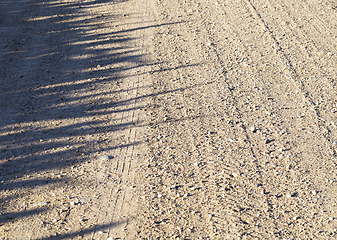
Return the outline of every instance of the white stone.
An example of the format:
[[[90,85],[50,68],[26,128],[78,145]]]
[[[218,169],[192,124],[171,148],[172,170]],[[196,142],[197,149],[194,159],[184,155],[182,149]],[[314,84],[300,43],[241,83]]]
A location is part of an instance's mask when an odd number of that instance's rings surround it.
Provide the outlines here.
[[[102,155],[104,156],[100,156],[99,159],[99,160],[106,161],[110,160],[111,158],[111,157],[107,155]]]

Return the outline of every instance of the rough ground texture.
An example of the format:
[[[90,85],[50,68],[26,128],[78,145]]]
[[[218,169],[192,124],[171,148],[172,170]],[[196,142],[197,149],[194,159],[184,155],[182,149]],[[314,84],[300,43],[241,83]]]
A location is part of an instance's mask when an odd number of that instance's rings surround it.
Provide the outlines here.
[[[147,29],[151,28],[154,24],[138,4],[119,1],[39,1],[1,1],[1,140],[1,162],[0,169],[1,192],[0,239],[58,239],[83,237],[91,239],[124,238],[128,236],[133,239],[135,213],[133,193],[137,188],[137,180],[135,173],[142,161],[145,148],[141,135],[148,128],[145,115],[149,101],[149,90],[151,83],[148,79],[148,52],[153,52],[147,45]]]
[[[110,0],[2,1],[0,5],[0,114],[0,208],[0,239],[296,239],[337,239],[337,93],[337,6],[335,1],[296,0],[139,0],[121,1]]]

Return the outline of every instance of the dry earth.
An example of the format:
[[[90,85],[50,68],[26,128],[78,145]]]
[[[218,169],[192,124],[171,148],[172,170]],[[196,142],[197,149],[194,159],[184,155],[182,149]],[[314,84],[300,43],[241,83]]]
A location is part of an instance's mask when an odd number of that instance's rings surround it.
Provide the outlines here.
[[[1,194],[0,239],[274,239],[337,239],[337,93],[337,6],[335,1],[301,0],[128,0],[58,0],[52,1],[24,0],[0,0],[0,7],[0,111],[0,188]]]

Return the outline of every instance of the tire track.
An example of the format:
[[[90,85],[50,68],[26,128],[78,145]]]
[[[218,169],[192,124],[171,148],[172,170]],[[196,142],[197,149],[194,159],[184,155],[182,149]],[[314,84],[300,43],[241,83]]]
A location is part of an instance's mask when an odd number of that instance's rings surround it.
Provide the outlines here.
[[[160,119],[179,119],[182,114],[188,118],[169,124],[163,123],[154,127],[152,136],[153,144],[151,148],[153,156],[149,163],[147,172],[148,184],[144,189],[146,222],[141,224],[143,231],[140,236],[144,238],[168,237],[218,239],[240,237],[264,239],[278,237],[287,237],[316,236],[317,229],[324,229],[325,238],[332,234],[334,225],[320,224],[310,215],[310,211],[315,211],[318,202],[306,192],[313,188],[321,188],[323,182],[318,165],[312,170],[313,165],[319,163],[316,159],[311,161],[313,157],[329,159],[305,141],[317,142],[316,137],[322,137],[320,133],[310,137],[299,129],[309,122],[296,118],[304,112],[298,105],[305,106],[304,97],[293,82],[284,77],[284,72],[296,71],[295,67],[289,70],[273,39],[261,29],[261,22],[257,23],[245,1],[187,1],[183,2],[159,3],[163,21],[186,20],[180,25],[168,27],[159,31],[156,41],[164,44],[158,46],[157,56],[166,64],[178,65],[188,62],[188,58],[199,59],[202,64],[200,68],[194,68],[191,75],[188,71],[168,72],[160,77],[156,84],[161,89],[183,88],[194,83],[203,83],[206,79],[210,81],[201,88],[195,87],[176,95],[171,94],[154,99],[161,108],[155,112],[154,121]],[[311,221],[317,223],[315,230],[303,227]],[[332,201],[330,208],[322,218],[334,213]],[[303,174],[309,170],[313,171],[314,177]],[[188,115],[187,113],[198,112],[200,108],[200,115]],[[198,192],[189,191],[189,187],[198,188]],[[219,184],[226,192],[220,194]],[[305,221],[296,221],[298,215]],[[164,48],[168,55],[161,54]],[[251,126],[255,126],[256,130],[249,130]],[[288,219],[295,219],[291,224]],[[191,195],[185,198],[186,192]]]
[[[108,193],[103,187],[99,191],[105,196],[99,204],[100,208],[99,210],[100,214],[96,221],[105,224],[119,222],[118,226],[112,226],[102,234],[99,228],[92,234],[92,239],[114,239],[118,238],[123,239],[133,239],[136,231],[135,224],[135,219],[137,219],[137,207],[135,194],[139,186],[136,176],[136,171],[141,164],[141,156],[146,153],[146,148],[142,143],[142,135],[146,130],[146,116],[140,111],[149,105],[148,99],[149,93],[148,86],[152,84],[149,78],[147,65],[149,58],[147,55],[151,54],[148,27],[148,25],[150,29],[153,22],[152,9],[147,12],[143,12],[145,5],[145,9],[149,8],[147,1],[130,1],[120,5],[119,11],[123,13],[127,12],[130,16],[118,24],[128,26],[126,29],[122,28],[126,33],[131,29],[129,38],[133,39],[129,46],[132,50],[138,51],[139,59],[131,60],[125,69],[130,69],[122,74],[123,81],[121,87],[124,91],[120,101],[122,103],[118,111],[115,115],[115,119],[119,119],[119,125],[124,126],[118,134],[124,138],[126,143],[124,148],[115,149],[114,155],[116,160],[115,164],[107,167],[108,169],[112,169],[115,174],[119,176],[118,184],[118,188],[112,189]],[[110,207],[108,203],[111,199],[115,199]],[[144,26],[143,22],[149,24]]]

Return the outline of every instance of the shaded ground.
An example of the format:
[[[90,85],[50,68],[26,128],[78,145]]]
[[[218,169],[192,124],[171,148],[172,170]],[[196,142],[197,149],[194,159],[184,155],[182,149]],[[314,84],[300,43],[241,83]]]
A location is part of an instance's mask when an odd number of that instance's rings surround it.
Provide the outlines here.
[[[145,116],[148,107],[149,89],[151,83],[146,80],[149,62],[147,46],[143,42],[142,32],[157,26],[155,22],[147,21],[143,24],[142,13],[132,4],[122,1],[36,1],[1,1],[1,122],[1,160],[0,164],[1,198],[1,237],[7,239],[37,239],[86,237],[91,238],[124,237],[133,223],[132,218],[134,214],[132,193],[136,186],[134,182],[134,171],[141,162],[143,147],[141,135],[147,127]]]

